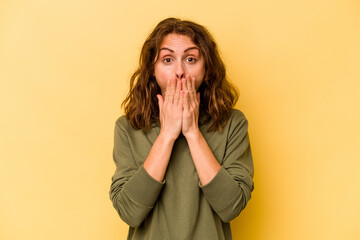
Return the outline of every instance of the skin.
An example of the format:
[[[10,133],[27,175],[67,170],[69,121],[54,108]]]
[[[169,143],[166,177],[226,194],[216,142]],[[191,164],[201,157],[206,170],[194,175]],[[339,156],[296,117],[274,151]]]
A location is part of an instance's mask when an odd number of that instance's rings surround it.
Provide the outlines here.
[[[162,91],[162,95],[164,95],[167,85],[167,81],[175,78],[175,80],[182,80],[187,75],[188,75],[195,79],[195,88],[198,89],[202,82],[205,74],[205,65],[203,57],[202,57],[199,49],[191,40],[188,36],[180,35],[172,33],[165,36],[160,47],[159,59],[155,64],[154,75],[156,78],[156,80]]]
[[[173,34],[169,34],[164,37],[160,50],[159,60],[155,63],[154,75],[162,91],[162,95],[157,95],[160,113],[160,133],[153,145],[148,156],[143,165],[145,169],[153,178],[161,182],[164,178],[171,154],[172,149],[176,139],[177,139],[181,132],[187,140],[191,155],[201,183],[203,185],[207,184],[217,173],[221,167],[216,159],[199,129],[198,123],[200,100],[200,94],[196,92],[203,80],[205,73],[205,65],[199,50],[189,37],[183,35]]]
[[[194,127],[190,121],[196,121],[196,118],[190,118],[198,116],[198,112],[192,116],[188,113],[191,111],[198,111],[199,108],[200,96],[196,91],[202,83],[205,73],[205,65],[199,49],[188,36],[180,35],[172,33],[165,36],[160,47],[159,60],[155,63],[154,74],[156,80],[162,91],[162,96],[158,94],[159,104],[164,104],[163,96],[170,101],[165,101],[165,108],[170,108],[165,111],[171,114],[169,121],[175,124],[170,126],[167,124],[162,125],[162,131],[169,133],[169,137],[174,140],[178,137],[181,131],[183,132],[184,136],[189,132],[190,128]],[[185,122],[180,123],[180,115],[182,111],[178,110],[181,106],[188,111],[184,111],[185,117]],[[179,121],[173,120],[175,118]]]

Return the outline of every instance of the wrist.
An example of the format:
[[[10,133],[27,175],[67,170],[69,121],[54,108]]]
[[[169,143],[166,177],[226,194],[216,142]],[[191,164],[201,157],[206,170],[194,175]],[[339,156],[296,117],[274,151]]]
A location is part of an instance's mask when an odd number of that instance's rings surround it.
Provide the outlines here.
[[[172,137],[165,133],[164,132],[160,132],[159,136],[158,137],[159,140],[164,144],[174,144],[176,140],[176,138]]]
[[[202,135],[202,134],[198,128],[196,129],[195,130],[184,134],[184,136],[188,142],[192,142],[199,141],[201,139]]]

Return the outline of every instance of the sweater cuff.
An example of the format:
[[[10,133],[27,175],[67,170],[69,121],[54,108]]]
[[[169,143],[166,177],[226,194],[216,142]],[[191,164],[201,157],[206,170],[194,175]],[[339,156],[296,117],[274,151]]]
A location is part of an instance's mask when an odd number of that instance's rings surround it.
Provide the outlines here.
[[[151,176],[145,169],[142,164],[140,167],[124,186],[124,190],[129,196],[132,199],[138,203],[147,207],[153,207],[163,186],[165,183],[165,179],[161,182],[158,181]]]
[[[231,175],[227,172],[222,165],[217,174],[208,183],[202,186],[199,181],[199,186],[202,190],[206,198],[215,211],[222,211],[227,207],[237,198],[241,195],[241,191],[238,184]]]

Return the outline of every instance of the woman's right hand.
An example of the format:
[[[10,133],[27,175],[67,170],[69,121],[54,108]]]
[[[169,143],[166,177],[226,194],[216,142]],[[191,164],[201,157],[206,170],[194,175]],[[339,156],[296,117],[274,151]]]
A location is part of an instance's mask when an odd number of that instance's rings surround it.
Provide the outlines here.
[[[159,134],[164,136],[168,139],[174,141],[177,139],[181,132],[182,122],[182,108],[184,95],[181,89],[181,80],[174,78],[168,80],[166,89],[165,94],[165,100],[162,95],[158,94],[157,97],[158,99],[161,129]]]

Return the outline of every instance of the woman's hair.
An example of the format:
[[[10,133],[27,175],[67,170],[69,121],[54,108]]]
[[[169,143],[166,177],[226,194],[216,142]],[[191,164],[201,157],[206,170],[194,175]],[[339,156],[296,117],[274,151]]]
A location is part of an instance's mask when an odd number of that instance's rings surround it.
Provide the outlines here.
[[[230,111],[237,101],[239,96],[238,91],[235,86],[228,81],[226,77],[226,70],[224,64],[221,59],[215,42],[213,38],[206,28],[193,22],[174,18],[167,18],[159,23],[147,38],[142,48],[138,68],[133,74],[130,81],[130,90],[127,96],[121,105],[124,109],[127,117],[134,128],[144,130],[155,124],[159,124],[159,110],[158,101],[156,95],[161,94],[161,90],[157,83],[154,74],[154,67],[159,55],[160,46],[164,37],[171,33],[188,36],[199,49],[204,60],[205,66],[205,73],[203,81],[198,90],[200,93],[200,111],[206,116],[199,124],[203,124],[208,123],[212,118],[213,122],[208,129],[208,132],[217,130],[222,131],[222,125],[226,124],[229,118]]]

